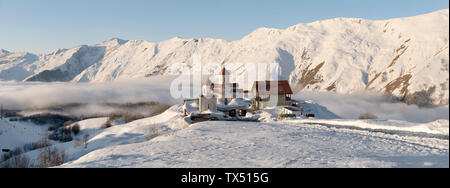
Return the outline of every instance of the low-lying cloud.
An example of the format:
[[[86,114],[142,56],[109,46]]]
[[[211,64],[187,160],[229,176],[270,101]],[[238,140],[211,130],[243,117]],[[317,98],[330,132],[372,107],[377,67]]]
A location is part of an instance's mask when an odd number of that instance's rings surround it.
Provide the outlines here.
[[[404,120],[405,121],[422,123],[434,121],[440,119],[449,119],[449,105],[445,106],[430,108],[420,108],[415,105],[408,105],[404,103],[393,103],[387,98],[378,94],[368,93],[363,93],[347,95],[324,92],[301,92],[295,95],[295,98],[306,100],[312,100],[328,108],[328,109],[342,118],[349,119],[358,119],[361,114],[370,113],[375,115],[380,119]]]
[[[73,103],[129,103],[148,102],[152,101],[171,105],[180,103],[182,99],[174,99],[170,93],[170,89],[171,81],[176,77],[162,76],[142,79],[116,81],[107,83],[37,83],[9,82],[0,82],[0,103],[4,108],[20,110],[34,108],[43,108]],[[381,95],[366,93],[347,95],[323,92],[300,92],[293,97],[304,100],[312,100],[321,105],[326,107],[331,111],[342,118],[349,119],[358,119],[361,114],[368,113],[374,114],[380,119],[385,119],[402,120],[421,123],[434,121],[440,119],[449,119],[449,106],[445,106],[430,108],[420,108],[415,105],[409,105],[402,103],[393,103],[389,100]],[[99,109],[96,105],[94,109]]]
[[[132,80],[125,80],[106,83],[44,83],[0,82],[0,102],[5,108],[10,109],[44,108],[53,106],[74,103],[132,103],[153,101],[171,105],[180,102],[180,99],[176,99],[172,98],[169,92],[170,81],[174,78],[165,76],[166,77],[157,77]]]

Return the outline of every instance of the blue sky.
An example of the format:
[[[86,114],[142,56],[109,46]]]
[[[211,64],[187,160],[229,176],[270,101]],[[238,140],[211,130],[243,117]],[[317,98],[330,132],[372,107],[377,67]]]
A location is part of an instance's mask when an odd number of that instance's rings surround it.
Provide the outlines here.
[[[16,0],[0,0],[0,48],[12,51],[26,51],[36,53],[48,52],[60,48],[68,48],[83,44],[95,44],[116,37],[124,39],[141,39],[151,41],[162,41],[177,36],[184,38],[199,38],[203,37],[218,38],[229,40],[237,40],[259,27],[285,28],[300,23],[306,23],[336,17],[356,17],[370,19],[385,19],[412,16],[448,8],[449,4],[448,0],[306,0],[176,0],[161,0],[157,1],[147,0]]]

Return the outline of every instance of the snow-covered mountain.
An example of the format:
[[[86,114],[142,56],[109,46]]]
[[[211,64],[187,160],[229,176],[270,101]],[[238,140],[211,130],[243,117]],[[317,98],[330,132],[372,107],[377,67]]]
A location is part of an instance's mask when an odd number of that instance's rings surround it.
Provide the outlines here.
[[[0,49],[0,57],[3,56],[4,56],[10,53],[10,52],[3,49]]]
[[[140,40],[126,40],[114,39],[91,46],[84,45],[69,49],[61,49],[47,54],[37,55],[26,53],[0,52],[0,80],[37,81],[101,82],[126,78],[146,77],[154,75],[163,75],[178,74],[182,71],[192,67],[194,54],[200,55],[203,63],[214,62],[224,65],[231,65],[239,63],[277,63],[279,70],[279,79],[288,79],[297,90],[320,91],[333,91],[339,93],[351,93],[368,90],[395,95],[409,103],[428,104],[448,104],[449,92],[449,10],[445,9],[428,14],[411,17],[377,21],[355,18],[339,18],[295,25],[284,30],[280,29],[261,28],[237,41],[205,38],[199,39],[188,39],[176,38],[156,43]],[[237,74],[245,73],[230,69]]]

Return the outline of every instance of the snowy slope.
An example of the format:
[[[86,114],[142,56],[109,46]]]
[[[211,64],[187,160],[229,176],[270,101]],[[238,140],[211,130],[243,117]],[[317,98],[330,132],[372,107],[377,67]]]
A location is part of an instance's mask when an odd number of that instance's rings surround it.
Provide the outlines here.
[[[304,119],[300,120],[292,120],[287,122],[297,123],[316,124],[323,124],[337,126],[355,127],[358,128],[375,130],[398,131],[404,131],[411,132],[432,134],[445,135],[448,137],[449,131],[449,121],[444,119],[431,122],[427,123],[414,123],[402,121],[394,120],[350,120],[336,119],[332,120],[316,119]]]
[[[368,90],[395,95],[409,103],[426,104],[448,104],[449,90],[449,27],[448,22],[449,10],[445,9],[428,14],[411,17],[377,21],[355,18],[339,18],[309,23],[301,23],[285,29],[259,28],[240,40],[234,41],[207,38],[199,39],[188,39],[176,38],[156,43],[145,41],[112,39],[103,43],[91,46],[82,46],[38,56],[26,53],[7,53],[0,58],[0,79],[7,80],[69,81],[78,82],[100,82],[119,79],[173,74],[177,74],[192,67],[192,58],[194,54],[200,55],[203,63],[215,62],[221,65],[226,65],[239,76],[244,75],[245,71],[238,71],[240,63],[276,63],[279,69],[279,78],[289,80],[296,90],[332,91],[345,94]],[[245,79],[237,79],[239,83]]]
[[[32,123],[26,122],[12,122],[5,120],[0,120],[0,149],[8,149],[12,150],[18,147],[22,147],[23,145],[32,143],[38,141],[44,134],[48,127],[49,126],[38,126]]]
[[[133,143],[96,150],[74,161],[62,165],[62,167],[188,167],[323,167],[448,167],[448,140],[429,138],[406,137],[353,130],[328,128],[316,125],[285,123],[249,123],[205,122],[196,124],[174,133],[157,137],[149,141],[138,143]]]
[[[73,123],[69,126],[79,125],[80,131],[76,136],[74,135],[73,141],[62,143],[52,142],[55,147],[63,149],[68,157],[67,160],[74,160],[88,153],[96,150],[120,145],[143,142],[162,134],[169,134],[174,131],[188,127],[182,116],[181,107],[176,105],[159,115],[153,117],[141,119],[128,123],[121,121],[109,128],[102,127],[108,119],[107,117],[88,119]],[[48,127],[46,126],[38,126],[31,123],[17,123],[6,121],[0,121],[0,147],[13,149],[41,139]],[[33,150],[23,154],[33,160],[37,160],[39,150]],[[77,145],[77,140],[83,140],[87,134],[88,141],[86,149],[83,142]]]
[[[154,117],[148,118],[102,130],[91,138],[87,149],[77,148],[68,150],[72,157],[70,161],[60,167],[214,167],[444,167],[448,166],[448,120],[442,120],[426,124],[417,124],[399,121],[375,121],[364,124],[357,120],[322,120],[332,124],[336,124],[336,127],[322,126],[313,120],[273,121],[255,123],[237,122],[233,123],[216,121],[193,124],[189,126],[184,122],[179,105],[175,105],[164,113]],[[161,135],[149,140],[149,131],[153,127],[157,127]],[[406,131],[403,135],[396,134],[393,130]],[[361,126],[365,126],[365,130],[351,129]],[[72,148],[69,143],[66,148]],[[338,128],[344,125],[349,127]],[[426,136],[433,133],[435,136]],[[414,132],[423,134],[413,134]]]
[[[76,123],[80,126],[80,133],[71,142],[63,143],[54,143],[54,146],[64,150],[68,161],[60,167],[250,167],[448,167],[448,120],[441,120],[425,124],[398,121],[366,120],[321,120],[317,119],[277,121],[272,119],[264,122],[224,122],[216,121],[206,122],[189,125],[185,122],[180,105],[174,105],[162,114],[124,124],[118,123],[109,128],[101,128],[108,118],[97,118],[84,120]],[[11,122],[5,121],[0,121],[0,128],[3,132],[0,136],[1,143],[14,144],[6,147],[20,146],[39,139],[44,131],[30,125],[23,125],[11,127]],[[36,161],[39,150],[34,150],[23,154]],[[88,134],[87,148],[82,144],[77,146],[76,139],[81,139]]]

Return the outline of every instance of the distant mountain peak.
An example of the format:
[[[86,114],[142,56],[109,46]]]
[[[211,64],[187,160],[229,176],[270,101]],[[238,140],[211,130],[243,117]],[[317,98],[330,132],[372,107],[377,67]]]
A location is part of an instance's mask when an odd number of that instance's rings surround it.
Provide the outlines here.
[[[118,38],[112,38],[109,40],[107,41],[114,41],[121,45],[129,41],[127,40],[126,40]]]
[[[124,44],[128,42],[128,40],[126,40],[118,38],[114,37],[116,38],[112,38],[100,44],[111,43],[112,43],[120,45]]]
[[[2,49],[0,49],[0,56],[1,56],[11,53],[9,51]]]

